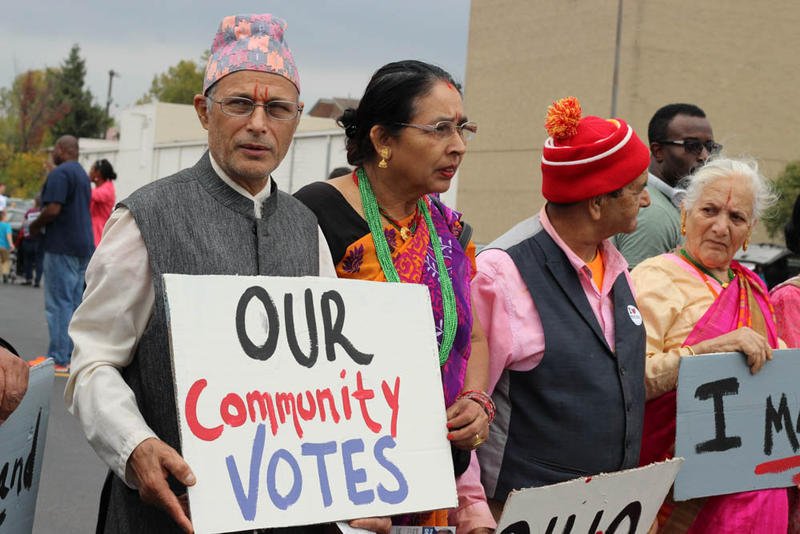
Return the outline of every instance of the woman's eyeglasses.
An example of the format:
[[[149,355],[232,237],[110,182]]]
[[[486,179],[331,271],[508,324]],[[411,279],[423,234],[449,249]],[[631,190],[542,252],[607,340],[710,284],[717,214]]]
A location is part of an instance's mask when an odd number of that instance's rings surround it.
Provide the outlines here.
[[[438,138],[443,140],[448,138],[457,132],[464,142],[471,140],[477,132],[477,123],[471,122],[467,122],[460,124],[456,124],[451,121],[441,121],[431,125],[425,125],[405,123],[396,123],[397,125],[419,129],[432,134]]]
[[[696,155],[700,155],[705,147],[709,155],[714,155],[721,151],[722,147],[723,146],[711,140],[704,142],[696,138],[686,138],[682,140],[663,140],[658,142],[661,144],[678,145],[683,147],[686,152]]]

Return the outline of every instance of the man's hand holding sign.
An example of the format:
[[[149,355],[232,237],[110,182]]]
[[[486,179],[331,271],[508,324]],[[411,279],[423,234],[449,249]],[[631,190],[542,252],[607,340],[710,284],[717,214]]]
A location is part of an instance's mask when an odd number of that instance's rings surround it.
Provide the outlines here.
[[[138,445],[131,454],[127,464],[128,479],[135,484],[143,501],[151,505],[159,507],[169,514],[182,529],[187,532],[192,532],[192,526],[189,516],[185,498],[181,500],[173,493],[167,482],[167,477],[173,476],[187,486],[193,485],[196,480],[189,466],[177,451],[159,439],[149,438]]]

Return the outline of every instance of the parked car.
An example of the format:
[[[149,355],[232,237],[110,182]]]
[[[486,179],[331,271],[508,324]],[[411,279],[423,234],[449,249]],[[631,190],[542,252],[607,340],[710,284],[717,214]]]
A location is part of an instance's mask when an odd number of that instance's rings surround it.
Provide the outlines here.
[[[752,244],[747,251],[741,250],[735,255],[735,259],[761,276],[769,289],[800,272],[800,256],[794,254],[783,246],[768,243]]]

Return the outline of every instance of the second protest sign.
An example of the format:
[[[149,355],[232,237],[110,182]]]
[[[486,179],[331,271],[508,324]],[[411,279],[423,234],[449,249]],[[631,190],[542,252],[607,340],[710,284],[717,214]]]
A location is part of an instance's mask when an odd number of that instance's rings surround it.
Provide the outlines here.
[[[761,489],[791,486],[800,483],[800,439],[800,350],[773,350],[773,356],[755,376],[751,374],[744,355],[740,353],[711,354],[681,359],[677,392],[676,455],[686,458],[684,466],[676,478],[674,495],[677,500]]]

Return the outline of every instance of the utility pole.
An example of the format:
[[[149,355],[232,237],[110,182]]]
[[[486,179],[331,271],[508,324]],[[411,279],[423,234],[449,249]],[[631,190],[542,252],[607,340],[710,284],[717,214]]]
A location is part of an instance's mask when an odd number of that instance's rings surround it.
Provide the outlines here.
[[[623,9],[623,0],[618,0],[618,7],[616,33],[615,57],[614,64],[612,88],[611,109],[610,118],[615,118],[617,111],[617,103],[618,81],[620,54],[622,17]]]
[[[112,96],[111,98],[112,90],[112,84],[114,76],[119,77],[120,75],[119,73],[113,70],[109,70],[108,74],[109,76],[107,99],[105,111],[107,118],[109,115],[110,105],[112,101]]]

